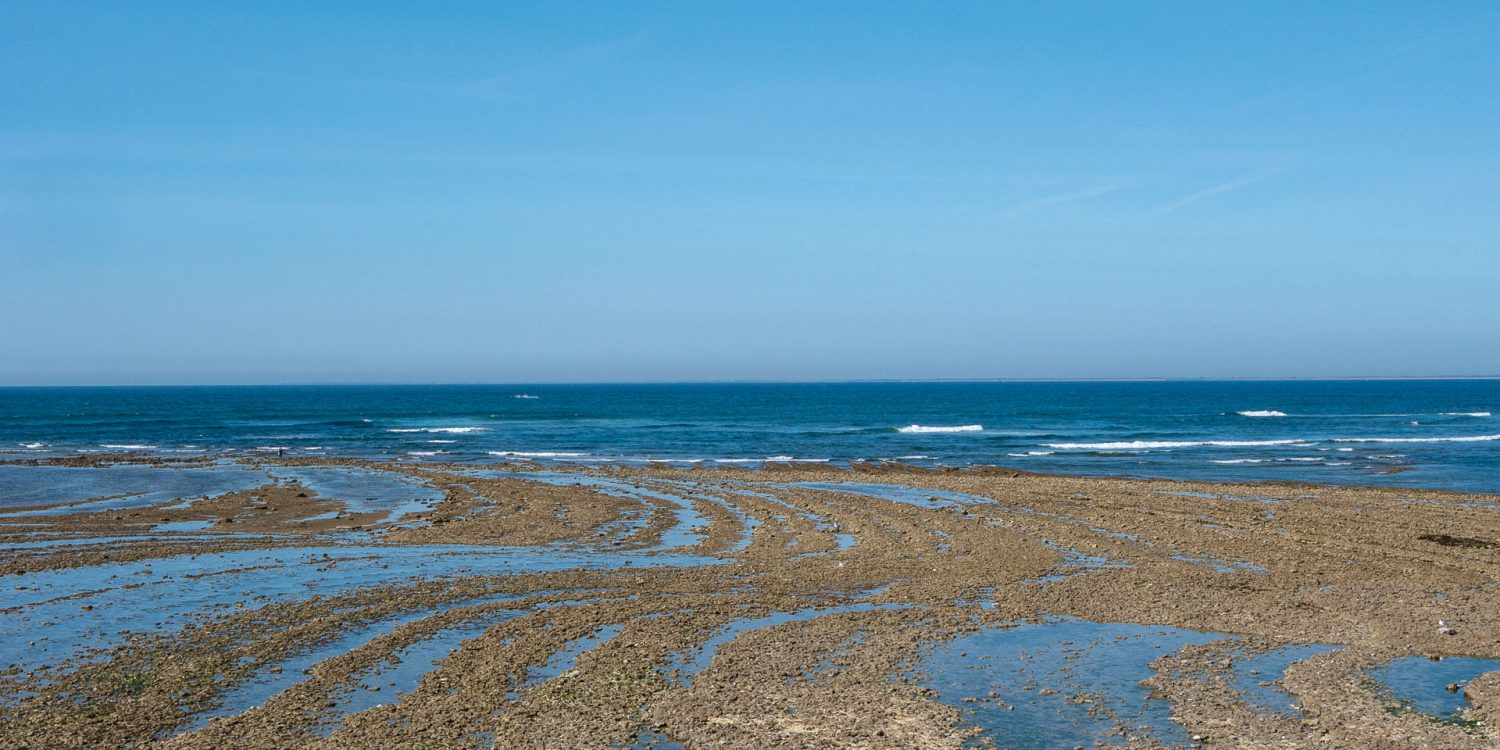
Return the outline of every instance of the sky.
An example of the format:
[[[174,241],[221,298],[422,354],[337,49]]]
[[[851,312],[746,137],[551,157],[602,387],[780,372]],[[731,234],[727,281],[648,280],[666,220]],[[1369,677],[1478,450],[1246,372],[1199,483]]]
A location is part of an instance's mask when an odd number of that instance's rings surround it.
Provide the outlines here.
[[[67,3],[8,0],[0,15],[0,385],[37,384],[1416,376],[1500,374],[1500,11],[1493,2],[699,3]]]

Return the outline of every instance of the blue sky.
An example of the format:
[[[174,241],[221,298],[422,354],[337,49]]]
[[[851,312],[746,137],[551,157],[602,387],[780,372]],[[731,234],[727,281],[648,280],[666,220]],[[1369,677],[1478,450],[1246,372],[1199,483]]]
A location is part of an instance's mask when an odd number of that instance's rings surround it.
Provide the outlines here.
[[[557,4],[57,3],[14,1],[0,8],[0,384],[1074,377],[1291,377],[1500,374],[1500,10],[1491,3],[601,3]]]

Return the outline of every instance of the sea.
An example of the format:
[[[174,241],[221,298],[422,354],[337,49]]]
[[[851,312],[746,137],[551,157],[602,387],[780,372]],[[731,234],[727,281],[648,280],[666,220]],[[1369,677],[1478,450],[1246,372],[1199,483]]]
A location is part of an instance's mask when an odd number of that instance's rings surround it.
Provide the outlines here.
[[[930,468],[996,466],[1036,472],[1225,481],[1283,480],[1500,493],[1500,380],[1457,380],[728,383],[618,384],[209,386],[199,387],[0,387],[0,461],[128,451],[171,457],[252,455],[341,456],[417,462],[495,463],[522,460],[561,465],[668,465],[755,468],[771,463],[897,462]]]

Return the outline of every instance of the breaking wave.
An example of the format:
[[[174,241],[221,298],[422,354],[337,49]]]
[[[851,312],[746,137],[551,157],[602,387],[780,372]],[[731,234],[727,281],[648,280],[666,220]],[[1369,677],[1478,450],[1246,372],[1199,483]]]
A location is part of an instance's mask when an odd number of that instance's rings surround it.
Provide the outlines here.
[[[1134,441],[1079,443],[1046,443],[1043,447],[1065,450],[1144,450],[1164,448],[1214,447],[1243,447],[1297,445],[1305,445],[1308,441],[1302,440],[1267,440],[1249,441],[1210,440],[1206,441]]]
[[[1500,440],[1500,434],[1491,435],[1439,437],[1401,437],[1359,438],[1336,438],[1332,442],[1349,443],[1457,443],[1488,442]]]
[[[509,457],[534,458],[577,458],[586,457],[590,455],[589,453],[579,452],[545,452],[503,451],[488,451],[489,455]]]
[[[1235,412],[1239,415],[1246,417],[1284,417],[1288,416],[1285,412],[1274,410],[1247,410]]]
[[[475,426],[463,426],[461,427],[435,427],[413,428],[394,428],[386,431],[393,433],[434,433],[463,434],[487,431],[487,428]]]
[[[938,433],[979,432],[984,430],[983,425],[978,424],[951,426],[930,426],[914,424],[898,428],[896,432],[909,434]]]
[[[1250,464],[1273,463],[1321,463],[1325,465],[1347,465],[1342,462],[1328,462],[1324,459],[1319,457],[1287,457],[1283,458],[1246,458],[1211,460],[1210,463],[1219,464]]]

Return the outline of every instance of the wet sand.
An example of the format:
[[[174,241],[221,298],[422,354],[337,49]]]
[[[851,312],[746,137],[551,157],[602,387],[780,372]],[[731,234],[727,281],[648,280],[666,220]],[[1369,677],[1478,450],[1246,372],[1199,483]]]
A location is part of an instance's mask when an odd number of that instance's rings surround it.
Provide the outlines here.
[[[1058,723],[1093,721],[1113,727],[1099,742],[1128,747],[1493,748],[1500,745],[1500,672],[1455,684],[1464,712],[1436,717],[1377,679],[1381,666],[1403,656],[1500,658],[1500,497],[1421,491],[1298,485],[1234,485],[865,466],[772,465],[757,471],[442,465],[257,460],[267,471],[313,465],[395,475],[433,489],[435,500],[394,520],[375,497],[338,497],[283,475],[255,489],[110,510],[0,508],[1,618],[17,659],[0,677],[0,746],[221,748],[933,747],[1000,746],[993,729],[1057,697]],[[1163,626],[1200,634],[1190,644],[1161,648],[1137,676],[1178,726],[1152,728],[1073,674],[1086,647],[1108,656],[1112,638],[1067,646],[1069,667],[1029,679],[1023,704],[1004,679],[1015,664],[982,665],[980,652],[948,655],[980,670],[984,689],[962,697],[934,655],[1022,626],[1045,639],[1050,623],[1077,622]],[[1292,709],[1271,710],[1237,686],[1238,664],[1298,643],[1330,646],[1260,680]]]

